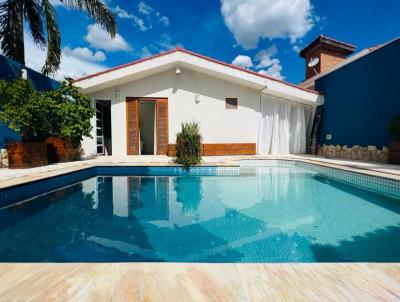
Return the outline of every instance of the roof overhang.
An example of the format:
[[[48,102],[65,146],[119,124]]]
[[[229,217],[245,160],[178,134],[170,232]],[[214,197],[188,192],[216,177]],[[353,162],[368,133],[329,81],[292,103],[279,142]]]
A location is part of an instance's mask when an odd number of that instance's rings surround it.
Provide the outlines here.
[[[343,55],[347,56],[354,52],[355,48],[356,48],[354,45],[340,41],[321,35],[320,36],[316,38],[316,39],[303,49],[299,52],[300,57],[305,58],[316,49],[319,48],[324,48],[332,50],[338,53],[342,53]]]
[[[218,78],[245,86],[259,91],[265,93],[295,101],[310,104],[319,104],[323,102],[323,96],[317,92],[299,87],[295,85],[259,74],[255,72],[222,62],[194,53],[181,49],[176,49],[151,57],[123,65],[75,80],[74,84],[82,89],[83,93],[89,94],[112,87],[122,85],[129,82],[143,78],[174,68],[178,65],[180,67],[189,69]]]

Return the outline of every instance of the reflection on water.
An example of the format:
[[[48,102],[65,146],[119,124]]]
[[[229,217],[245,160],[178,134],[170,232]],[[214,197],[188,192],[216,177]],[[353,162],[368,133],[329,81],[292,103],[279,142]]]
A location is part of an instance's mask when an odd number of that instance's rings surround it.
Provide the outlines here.
[[[93,193],[86,194],[82,192],[82,184],[78,184],[62,190],[50,193],[45,196],[41,196],[32,201],[5,210],[1,210],[1,217],[24,217],[24,219],[9,221],[0,234],[0,261],[53,261],[55,255],[60,261],[64,261],[56,255],[63,249],[72,250],[84,244],[93,231],[95,218],[93,206]],[[37,205],[40,205],[40,210],[38,211]],[[59,202],[60,198],[64,201]]]
[[[112,177],[97,177],[97,211],[99,216],[104,219],[112,219],[114,211],[113,194],[113,181]]]
[[[400,203],[353,187],[333,182],[317,176],[314,172],[294,167],[275,166],[261,168],[248,167],[241,169],[240,176],[157,176],[99,176],[14,206],[0,210],[0,261],[57,261],[62,262],[85,261],[188,261],[211,262],[304,262],[327,261],[400,261]]]
[[[200,203],[202,199],[202,189],[201,185],[202,179],[200,176],[190,176],[186,177],[174,177],[174,189],[176,193],[176,201],[181,203],[183,212],[187,212],[196,213],[198,209]]]

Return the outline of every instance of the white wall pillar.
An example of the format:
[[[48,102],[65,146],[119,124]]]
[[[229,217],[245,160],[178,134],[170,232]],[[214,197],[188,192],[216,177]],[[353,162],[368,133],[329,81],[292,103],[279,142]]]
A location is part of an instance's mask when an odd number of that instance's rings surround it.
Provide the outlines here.
[[[112,132],[112,145],[113,155],[119,156],[123,156],[127,155],[126,127],[126,96],[121,94],[120,100],[114,99],[111,104],[111,110]]]
[[[84,137],[82,138],[82,142],[81,144],[84,151],[84,157],[92,156],[92,155],[96,154],[96,149],[95,151],[96,145],[95,146],[96,128],[96,114],[94,114],[94,115],[90,120],[90,122],[92,126],[92,130],[91,132],[92,138],[88,137]],[[91,102],[92,103],[92,107],[96,108],[95,107],[95,101],[93,98]]]

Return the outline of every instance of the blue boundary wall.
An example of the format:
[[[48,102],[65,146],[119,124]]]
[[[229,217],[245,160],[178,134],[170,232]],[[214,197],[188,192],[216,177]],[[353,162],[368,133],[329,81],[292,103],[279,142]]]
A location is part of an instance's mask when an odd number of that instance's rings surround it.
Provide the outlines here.
[[[0,54],[0,79],[8,81],[12,81],[20,76],[21,69],[22,65],[21,64],[6,57]],[[27,79],[31,81],[34,87],[38,90],[46,91],[54,89],[59,86],[59,82],[56,81],[38,72],[26,67],[24,67],[27,71]],[[2,123],[0,123],[0,148],[5,148],[8,142],[16,141],[20,141],[21,137],[15,132]]]
[[[374,145],[380,148],[390,143],[390,138],[387,128],[389,122],[393,115],[400,112],[400,38],[397,39],[381,47],[359,59],[316,80],[315,89],[324,93],[325,101],[321,126],[319,144],[347,145],[349,147],[356,145],[364,146]],[[326,140],[326,134],[332,134],[332,140]]]

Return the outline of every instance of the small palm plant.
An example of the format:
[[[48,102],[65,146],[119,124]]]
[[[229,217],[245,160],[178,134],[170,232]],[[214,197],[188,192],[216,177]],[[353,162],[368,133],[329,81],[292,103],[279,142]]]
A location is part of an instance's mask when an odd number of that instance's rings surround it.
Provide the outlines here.
[[[177,133],[176,144],[176,157],[175,162],[182,165],[186,168],[200,164],[202,159],[202,137],[200,133],[200,128],[197,122],[184,122],[181,126],[181,132]]]

